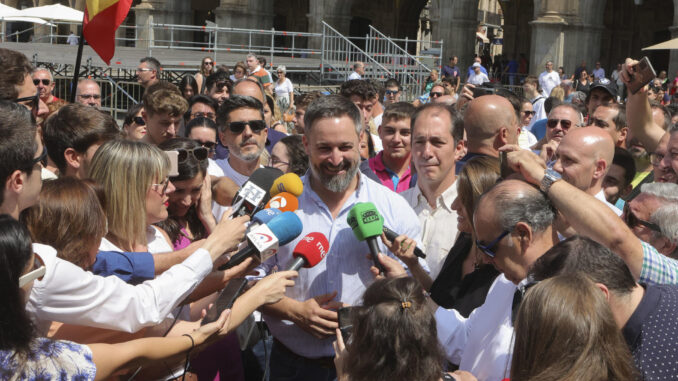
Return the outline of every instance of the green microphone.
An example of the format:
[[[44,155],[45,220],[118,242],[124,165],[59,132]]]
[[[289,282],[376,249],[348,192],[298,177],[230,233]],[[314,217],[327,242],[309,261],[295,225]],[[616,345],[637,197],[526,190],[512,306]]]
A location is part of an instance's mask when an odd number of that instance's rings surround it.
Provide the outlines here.
[[[385,273],[385,269],[378,259],[378,251],[377,238],[383,233],[383,219],[373,203],[368,202],[358,203],[350,210],[347,218],[347,222],[358,240],[367,242],[371,254],[375,265],[381,273]]]

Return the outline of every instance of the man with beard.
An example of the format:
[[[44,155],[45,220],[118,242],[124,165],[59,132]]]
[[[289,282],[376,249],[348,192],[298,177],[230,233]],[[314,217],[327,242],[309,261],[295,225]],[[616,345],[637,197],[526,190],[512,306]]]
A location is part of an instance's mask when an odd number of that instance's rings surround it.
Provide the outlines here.
[[[232,96],[224,101],[217,111],[217,121],[220,141],[230,150],[227,158],[216,160],[217,164],[223,169],[225,176],[231,179],[240,186],[246,181],[259,166],[259,159],[264,149],[267,136],[267,131],[264,119],[263,104],[258,100],[249,96]]]
[[[265,320],[274,338],[270,364],[271,380],[333,380],[337,377],[333,362],[334,352],[332,345],[337,327],[337,309],[345,305],[357,305],[366,288],[375,279],[370,269],[373,263],[369,258],[367,245],[357,240],[347,222],[348,213],[359,202],[372,202],[383,217],[385,226],[419,241],[421,229],[416,215],[403,198],[393,192],[386,191],[382,186],[358,172],[360,136],[363,132],[361,113],[351,101],[341,96],[332,95],[315,100],[306,110],[303,143],[310,160],[310,169],[303,178],[304,192],[299,198],[299,207],[296,212],[303,223],[303,232],[293,241],[281,248],[276,255],[259,267],[260,271],[269,272],[276,266],[285,267],[292,258],[292,250],[309,232],[320,232],[329,239],[330,247],[326,257],[315,266],[300,272],[298,281],[281,301],[262,309]],[[379,241],[380,252],[387,253],[387,248]]]

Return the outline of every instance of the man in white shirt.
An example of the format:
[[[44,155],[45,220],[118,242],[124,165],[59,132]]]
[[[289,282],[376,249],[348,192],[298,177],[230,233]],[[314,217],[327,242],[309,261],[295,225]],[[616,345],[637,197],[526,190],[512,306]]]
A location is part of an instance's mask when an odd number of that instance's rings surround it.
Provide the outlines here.
[[[478,380],[499,381],[510,376],[511,352],[513,343],[512,304],[517,285],[522,285],[532,264],[557,242],[553,227],[556,214],[543,193],[526,183],[516,180],[504,180],[481,197],[474,215],[474,223],[478,247],[503,275],[499,276],[491,287],[484,304],[472,312],[467,320],[456,311],[439,308],[435,313],[439,340],[443,347],[447,359],[454,364],[459,364],[459,369],[471,372]]]
[[[481,64],[477,62],[475,62],[472,66],[473,72],[468,78],[468,83],[479,86],[486,82],[489,82],[489,79],[486,74],[481,71]]]
[[[412,121],[412,160],[417,171],[417,186],[404,191],[402,195],[417,214],[422,227],[422,249],[427,255],[426,260],[433,279],[439,274],[445,259],[456,239],[457,233],[457,212],[450,207],[457,195],[455,168],[455,157],[463,147],[463,122],[457,115],[453,115],[445,105],[435,104],[428,104],[421,107],[414,115]]]
[[[595,65],[595,68],[592,73],[596,81],[606,78],[605,75],[605,71],[601,66],[601,64],[598,60]]]
[[[353,64],[353,72],[348,76],[348,80],[360,80],[365,73],[365,67],[363,62],[358,61]]]
[[[560,77],[557,72],[553,70],[553,61],[547,61],[545,68],[546,70],[539,75],[539,83],[542,89],[542,96],[549,97],[552,90],[554,88],[560,84]]]

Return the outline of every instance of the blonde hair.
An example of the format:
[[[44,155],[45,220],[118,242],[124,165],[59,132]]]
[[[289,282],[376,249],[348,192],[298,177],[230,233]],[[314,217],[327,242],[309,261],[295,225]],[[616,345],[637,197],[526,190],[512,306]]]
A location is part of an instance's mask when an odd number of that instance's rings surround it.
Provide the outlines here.
[[[131,251],[135,244],[147,244],[146,231],[148,224],[146,216],[146,195],[152,184],[163,182],[168,175],[170,164],[169,158],[165,153],[155,146],[142,142],[122,140],[112,140],[102,145],[95,154],[89,167],[89,176],[103,187],[106,197],[106,207],[109,233],[116,237],[122,245],[122,249]]]
[[[550,94],[551,97],[554,97],[562,101],[564,100],[565,93],[563,88],[559,86],[553,88]]]

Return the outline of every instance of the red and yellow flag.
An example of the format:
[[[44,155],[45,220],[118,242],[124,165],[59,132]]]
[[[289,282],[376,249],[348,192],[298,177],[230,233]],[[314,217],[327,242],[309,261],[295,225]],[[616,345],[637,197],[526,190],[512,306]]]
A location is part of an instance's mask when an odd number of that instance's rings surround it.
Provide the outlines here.
[[[133,0],[86,0],[86,6],[83,24],[83,33],[84,37],[89,44],[105,62],[109,65],[115,51],[115,33],[117,29],[126,17],[132,4]]]

